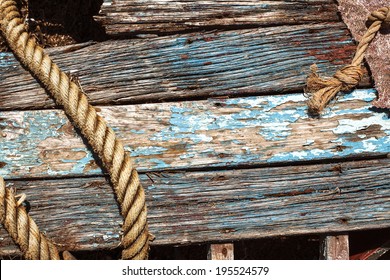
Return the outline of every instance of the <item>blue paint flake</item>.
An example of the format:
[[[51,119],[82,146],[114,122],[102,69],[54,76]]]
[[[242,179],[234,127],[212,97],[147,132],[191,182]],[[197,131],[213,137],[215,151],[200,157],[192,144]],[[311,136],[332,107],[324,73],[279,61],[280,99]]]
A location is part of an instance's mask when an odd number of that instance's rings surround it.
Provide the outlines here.
[[[134,134],[145,134],[145,130],[141,130],[143,129],[139,130],[131,129],[130,132]]]
[[[288,101],[295,102],[300,102],[304,97],[300,94],[280,98],[278,97],[261,97],[263,98],[254,97],[234,99],[230,99],[225,102],[227,106],[240,108],[239,112],[222,115],[216,115],[211,111],[195,112],[189,107],[172,107],[171,110],[170,126],[162,131],[156,133],[151,139],[153,141],[164,141],[168,142],[174,139],[187,139],[193,141],[193,143],[205,142],[209,142],[213,139],[201,132],[215,130],[239,130],[245,128],[256,127],[260,127],[259,133],[267,140],[283,140],[290,135],[290,129],[288,125],[295,122],[300,118],[306,117],[306,108],[301,104],[297,108],[283,111],[269,112],[274,108]],[[249,108],[242,111],[242,107]]]
[[[162,160],[158,159],[150,159],[150,163],[151,162],[155,164],[154,168],[157,169],[161,169],[168,168],[171,166]]]
[[[288,152],[284,152],[275,154],[270,158],[266,161],[269,163],[280,162],[286,162],[303,161],[312,160],[320,158],[332,158],[334,155],[334,153],[330,151],[317,149],[313,149],[311,150],[307,150]]]
[[[143,156],[158,155],[162,155],[167,149],[162,147],[154,146],[149,146],[145,147],[138,147],[134,150],[131,152],[131,156],[136,157]]]
[[[186,153],[188,154],[184,154],[179,157],[181,160],[188,159],[189,158],[193,158],[197,155],[194,153]]]
[[[12,53],[0,52],[0,68],[7,68],[11,67],[16,68],[17,66],[18,65],[14,63],[15,61],[14,57]]]

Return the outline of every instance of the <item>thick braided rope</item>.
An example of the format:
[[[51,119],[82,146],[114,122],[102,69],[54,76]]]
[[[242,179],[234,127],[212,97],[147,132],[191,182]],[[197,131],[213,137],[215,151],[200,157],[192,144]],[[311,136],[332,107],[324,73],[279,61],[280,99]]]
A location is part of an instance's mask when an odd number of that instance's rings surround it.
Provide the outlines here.
[[[59,253],[55,245],[51,241],[46,238],[44,234],[40,232],[35,222],[28,214],[24,206],[21,205],[23,201],[17,201],[15,195],[10,189],[6,188],[5,183],[2,177],[0,177],[0,218],[1,222],[14,241],[20,248],[25,258],[33,260],[56,260],[60,259]]]
[[[53,96],[57,104],[63,106],[64,110],[75,126],[79,128],[83,135],[102,161],[110,176],[111,181],[124,218],[122,242],[123,249],[122,254],[122,259],[146,259],[148,255],[150,238],[146,219],[147,215],[144,190],[140,183],[138,174],[133,165],[129,156],[125,151],[123,145],[116,137],[114,132],[102,117],[97,114],[95,108],[89,104],[86,96],[74,82],[63,72],[59,68],[28,33],[14,0],[0,0],[0,9],[1,31],[14,54],[20,61],[45,87]]]
[[[365,53],[369,45],[384,22],[390,22],[390,7],[384,7],[379,9],[371,14],[368,19],[371,24],[359,43],[357,47],[357,50],[351,64],[344,67],[337,71],[332,78],[321,78],[316,72],[317,68],[315,66],[311,68],[312,72],[307,79],[307,85],[304,91],[309,94],[310,98],[308,101],[308,110],[309,114],[316,116],[320,115],[322,111],[331,100],[341,91],[348,91],[356,87],[362,78],[363,76],[363,71],[361,65],[363,61]]]

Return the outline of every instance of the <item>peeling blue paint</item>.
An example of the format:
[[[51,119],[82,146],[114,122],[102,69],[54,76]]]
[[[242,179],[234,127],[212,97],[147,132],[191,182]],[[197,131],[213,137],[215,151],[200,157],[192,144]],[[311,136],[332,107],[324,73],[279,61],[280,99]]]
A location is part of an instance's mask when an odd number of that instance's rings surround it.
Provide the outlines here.
[[[9,52],[9,53],[4,52],[0,52],[0,68],[18,67],[12,62],[15,62],[13,54]]]
[[[72,168],[71,173],[77,174],[81,170],[83,170],[82,174],[86,173],[84,171],[86,166],[93,160],[93,156],[91,151],[87,149],[83,148],[76,148],[72,150],[78,152],[76,151],[86,152],[86,155],[81,159],[74,162],[74,166]],[[102,169],[100,168],[96,168],[98,169],[90,169],[88,172],[89,174],[100,175],[104,173]],[[65,173],[61,175],[66,175],[66,172],[63,172]]]
[[[165,169],[170,167],[171,166],[164,161],[159,159],[151,159],[150,161],[156,165],[154,167],[157,169]]]
[[[376,94],[375,90],[358,90],[342,97],[333,107],[333,111],[323,116],[323,121],[330,120],[328,124],[322,128],[322,132],[332,136],[321,143],[321,139],[304,138],[300,144],[297,127],[308,122],[315,128],[316,122],[307,117],[305,99],[302,94],[292,94],[281,96],[264,96],[230,99],[224,100],[221,108],[215,108],[212,101],[183,102],[179,104],[165,105],[160,123],[152,132],[145,129],[133,129],[132,133],[145,136],[145,141],[137,144],[137,148],[132,147],[131,154],[135,158],[139,170],[144,171],[164,169],[187,168],[191,166],[201,166],[216,167],[281,162],[291,162],[326,159],[366,154],[390,153],[390,121],[386,113],[371,111],[369,102],[375,98]],[[46,163],[45,154],[38,154],[38,151],[61,154],[60,148],[45,151],[44,141],[58,141],[74,135],[64,134],[61,128],[69,123],[61,111],[51,110],[44,111],[0,112],[0,128],[12,135],[1,139],[0,161],[5,163],[5,167],[0,170],[0,174],[6,178],[23,176],[30,173],[33,168],[41,167],[41,169],[33,172],[33,176],[81,174],[102,174],[101,168],[95,168],[90,164],[93,160],[91,152],[85,147],[69,147],[71,153],[86,152],[82,159],[52,158]],[[130,140],[129,131],[124,131],[123,127],[117,127],[118,133]],[[339,109],[347,107],[342,103],[350,101],[360,105],[350,109]],[[56,162],[63,165],[65,170],[54,169]],[[365,129],[375,129],[366,134]],[[292,143],[289,137],[294,137]],[[296,146],[289,147],[289,143]]]
[[[161,154],[162,155],[167,149],[163,147],[153,146],[147,146],[145,147],[138,147],[134,150],[131,152],[131,156],[136,157],[140,156],[159,155]]]
[[[335,154],[329,151],[317,149],[312,149],[314,150],[306,150],[290,152],[284,152],[275,154],[270,158],[266,161],[269,163],[280,162],[290,162],[306,160],[312,160],[322,158],[332,158]]]
[[[191,158],[193,158],[197,155],[194,153],[189,153],[182,155],[179,157],[181,160]]]
[[[7,167],[7,169],[0,169],[0,175],[7,179],[9,178],[8,169],[20,172],[29,173],[31,164],[38,166],[43,163],[38,154],[33,155],[34,159],[30,159],[31,155],[31,151],[37,152],[39,143],[44,140],[50,137],[57,138],[59,135],[55,128],[66,123],[67,119],[65,118],[59,118],[58,112],[52,111],[48,112],[44,111],[39,111],[37,116],[31,117],[27,112],[23,113],[23,119],[20,121],[13,121],[9,124],[4,122],[0,123],[4,128],[5,134],[12,127],[12,132],[16,132],[17,134],[16,138],[11,141],[5,141],[5,139],[0,139],[2,151],[0,153],[1,156],[0,161],[5,162]],[[34,117],[36,117],[41,120],[37,123]],[[0,112],[0,118],[6,113]],[[16,165],[15,162],[21,162]],[[46,171],[50,174],[50,170]]]
[[[145,134],[145,130],[141,129],[142,130],[131,129],[130,132],[134,134],[141,134],[139,135]]]

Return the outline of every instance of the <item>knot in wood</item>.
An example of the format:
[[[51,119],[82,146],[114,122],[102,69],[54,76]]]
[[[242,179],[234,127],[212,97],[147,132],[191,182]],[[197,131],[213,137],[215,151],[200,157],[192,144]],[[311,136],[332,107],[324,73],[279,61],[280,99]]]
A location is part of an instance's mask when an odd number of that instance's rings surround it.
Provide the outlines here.
[[[348,65],[339,70],[338,69],[333,77],[340,83],[341,83],[341,91],[348,91],[356,87],[362,78],[363,76],[363,72],[360,66]]]
[[[368,23],[370,24],[376,21],[390,23],[390,7],[383,7],[379,9],[371,13],[371,14],[368,18]]]

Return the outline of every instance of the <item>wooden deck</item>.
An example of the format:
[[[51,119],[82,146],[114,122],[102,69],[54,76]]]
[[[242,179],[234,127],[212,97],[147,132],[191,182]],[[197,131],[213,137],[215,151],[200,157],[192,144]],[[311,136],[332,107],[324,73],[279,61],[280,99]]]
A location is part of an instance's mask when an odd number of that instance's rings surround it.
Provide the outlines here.
[[[367,75],[357,90],[341,96],[319,119],[310,118],[307,114],[303,89],[310,65],[316,63],[322,73],[332,74],[338,67],[351,61],[356,46],[347,29],[338,17],[336,4],[332,0],[312,1],[126,1],[117,1],[105,1],[97,20],[103,23],[110,38],[103,42],[90,42],[48,50],[60,67],[78,77],[85,92],[121,138],[137,164],[147,195],[150,230],[156,236],[155,245],[224,242],[241,239],[307,234],[326,234],[358,230],[390,227],[390,191],[389,178],[390,124],[388,111],[375,110],[370,103],[377,95]],[[26,194],[31,207],[30,213],[42,230],[63,248],[72,251],[116,248],[120,240],[121,218],[105,174],[95,162],[92,154],[66,117],[34,79],[19,64],[10,53],[0,53],[0,173],[9,185]],[[19,253],[4,229],[0,227],[0,256]],[[210,256],[218,253],[218,247],[210,249]]]

